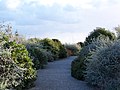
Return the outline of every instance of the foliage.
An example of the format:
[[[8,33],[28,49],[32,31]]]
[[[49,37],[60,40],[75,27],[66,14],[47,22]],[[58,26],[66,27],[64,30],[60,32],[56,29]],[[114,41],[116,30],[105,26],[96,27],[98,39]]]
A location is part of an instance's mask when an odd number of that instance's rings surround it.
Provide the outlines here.
[[[77,45],[79,45],[81,48],[84,47],[84,43],[82,42],[78,42]]]
[[[75,44],[65,44],[65,48],[67,49],[68,53],[69,54],[71,54],[69,56],[79,55],[78,54],[79,52],[81,47],[79,45]],[[70,53],[69,52],[70,50]]]
[[[46,49],[47,51],[51,51],[51,52],[53,55],[54,60],[58,59],[59,57],[58,53],[59,55],[59,47],[55,44],[53,40],[46,38],[42,40],[41,41],[42,46],[43,44],[43,49]]]
[[[63,45],[60,45],[59,56],[60,60],[62,58],[66,58],[67,56],[67,51]]]
[[[61,45],[63,44],[57,39],[51,39],[53,40],[55,44],[59,49],[58,53],[59,59],[64,58],[68,57],[67,56],[67,52],[64,46],[65,45]]]
[[[120,39],[120,26],[116,26],[118,27],[115,27],[115,31],[117,32],[117,38]]]
[[[120,90],[120,40],[117,41],[112,45],[108,47],[104,47],[98,50],[97,51],[94,55],[91,56],[91,58],[89,58],[89,61],[91,62],[87,63],[86,76],[86,81],[93,85],[97,85],[100,89],[101,87],[101,90]]]
[[[15,63],[12,59],[11,54],[11,50],[9,49],[5,49],[4,50],[3,45],[0,44],[0,90],[5,90],[7,88],[13,88],[21,84],[23,77],[24,69],[16,65]]]
[[[16,42],[10,41],[12,42],[6,42],[8,43],[4,44],[4,48],[8,48],[9,50],[10,46],[12,50],[11,53],[12,58],[17,65],[22,68],[26,69],[23,76],[24,76],[24,78],[22,82],[23,87],[30,87],[30,84],[31,86],[33,82],[36,77],[36,73],[34,69],[33,70],[33,65],[32,61],[29,56],[28,53],[28,52],[24,45],[20,44],[17,44]],[[30,81],[31,79],[31,83]],[[29,84],[28,82],[29,80]]]
[[[35,42],[38,46],[39,44],[39,43],[41,40],[37,38],[31,38],[27,40],[27,43],[35,44]]]
[[[48,63],[49,62],[53,62],[54,61],[53,54],[49,51],[44,50],[44,51],[47,58]]]
[[[25,44],[28,51],[30,55],[33,60],[34,66],[36,69],[44,68],[44,65],[46,65],[48,61],[53,61],[54,60],[53,55],[51,52],[52,51],[49,51],[43,48],[45,47],[43,46],[41,40],[37,38],[32,38],[26,41],[28,42]]]
[[[46,53],[46,51],[34,45],[31,45],[30,47],[30,44],[28,48],[27,46],[27,49],[30,55],[33,59],[34,67],[37,69],[43,68],[44,65],[47,64],[48,59]]]
[[[46,62],[50,62],[54,60],[59,58],[63,58],[67,57],[66,50],[59,40],[55,39],[46,39],[48,38],[41,40],[37,38],[32,38],[30,39],[29,39],[25,45],[26,45],[27,49],[28,50],[31,57],[32,58],[33,58],[34,67],[37,69],[44,68],[44,65],[48,63]]]
[[[43,46],[43,49],[46,49],[47,51],[51,51],[52,55],[53,53],[54,60],[61,58],[63,58],[67,57],[67,55],[65,47],[63,46],[62,45],[60,41],[56,39],[50,39],[46,38],[41,41],[41,42]],[[64,54],[64,55],[63,56],[63,54]]]
[[[18,88],[21,89],[27,86],[28,88],[33,82],[33,81],[36,77],[36,73],[34,69],[33,70],[33,65],[32,61],[29,56],[28,53],[28,52],[24,45],[20,44],[17,43],[19,43],[15,37],[14,33],[13,35],[12,32],[12,27],[9,25],[0,25],[0,43],[5,42],[2,45],[3,49],[7,50],[11,50],[10,53],[11,57],[4,57],[9,59],[7,60],[11,60],[10,65],[10,69],[12,69],[13,68],[13,72],[14,70],[13,75],[14,75],[19,72],[16,71],[14,69],[15,66],[17,67],[19,67],[23,69],[24,70],[23,75],[20,75],[24,77],[21,80],[23,81],[19,84],[21,85],[15,85],[14,87],[18,89]],[[14,66],[14,67],[11,66],[11,64],[14,65]],[[8,78],[8,79],[12,80],[9,78]],[[19,69],[17,70],[19,71]],[[13,63],[14,61],[14,64]],[[6,68],[7,70],[7,67]],[[8,75],[9,77],[9,74]],[[4,83],[4,80],[3,81]],[[14,84],[14,81],[13,82]]]
[[[99,37],[95,40],[94,38],[92,41],[92,43],[88,45],[83,47],[80,52],[77,58],[73,61],[72,60],[71,69],[71,75],[76,78],[82,80],[84,80],[84,75],[85,75],[84,71],[86,70],[86,62],[88,62],[88,60],[91,56],[92,55],[96,52],[96,50],[101,48],[102,47],[109,46],[110,42],[111,43],[113,42],[108,39],[110,38],[105,38],[105,36],[101,36]]]
[[[95,39],[101,35],[108,37],[109,37],[110,40],[115,40],[116,38],[115,34],[109,31],[104,28],[99,27],[97,28],[93,31],[92,31],[88,37],[86,37],[86,39],[84,43],[86,44],[84,45],[87,45],[91,43],[93,39]]]

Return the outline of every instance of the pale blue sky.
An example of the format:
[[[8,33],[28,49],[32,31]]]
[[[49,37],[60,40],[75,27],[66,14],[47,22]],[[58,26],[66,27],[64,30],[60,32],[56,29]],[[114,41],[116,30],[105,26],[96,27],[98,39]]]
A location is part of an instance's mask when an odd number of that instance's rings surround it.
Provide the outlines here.
[[[120,6],[120,0],[0,0],[0,20],[1,22],[4,21],[12,23],[14,30],[18,30],[19,33],[26,36],[27,38],[34,37],[45,38],[47,37],[52,38],[56,38],[60,40],[64,43],[66,42],[71,43],[76,43],[80,41],[84,41],[85,38],[89,33],[90,32],[97,27],[104,27],[111,30],[112,31],[114,31],[114,27],[120,24],[120,10],[119,12]]]

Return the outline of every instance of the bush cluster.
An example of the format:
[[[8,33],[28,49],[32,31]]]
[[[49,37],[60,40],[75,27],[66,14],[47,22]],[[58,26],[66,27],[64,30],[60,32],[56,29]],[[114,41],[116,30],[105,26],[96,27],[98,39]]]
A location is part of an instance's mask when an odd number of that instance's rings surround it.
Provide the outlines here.
[[[29,44],[29,46],[27,46],[27,49],[29,53],[31,58],[33,59],[34,67],[34,68],[38,69],[37,70],[41,68],[41,69],[45,67],[43,66],[46,65],[48,61],[53,60],[52,55],[52,53],[51,55],[49,51],[48,53],[45,49],[43,49],[34,44]]]
[[[109,32],[109,34],[105,34],[105,35],[100,34],[100,35],[96,37],[96,34],[94,36],[93,33],[96,33],[96,32],[97,31],[92,32],[92,38],[93,37],[95,37],[95,38],[90,39],[90,42],[85,45],[81,50],[77,58],[72,62],[71,67],[71,75],[76,78],[79,79],[87,81],[90,84],[96,86],[102,90],[119,90],[120,88],[120,79],[119,81],[120,75],[120,50],[119,52],[120,46],[120,39],[116,40],[116,39],[117,38],[110,36],[115,34]],[[87,42],[89,41],[85,41],[85,43]],[[104,31],[107,32],[109,31]]]
[[[112,43],[112,41],[108,40],[110,39],[106,37],[106,38],[103,36],[101,36],[99,37],[94,41],[94,39],[91,44],[88,45],[83,47],[80,52],[77,58],[73,61],[72,60],[71,67],[71,75],[76,78],[82,80],[86,79],[85,78],[84,76],[84,72],[86,69],[86,64],[84,63],[88,62],[88,60],[91,56],[92,55],[97,51],[95,50],[97,50],[103,47],[108,46],[110,46],[108,45]]]
[[[78,55],[79,52],[81,48],[81,46],[77,44],[65,44],[65,49],[66,47],[68,56],[74,56]]]
[[[84,43],[85,46],[90,44],[91,43],[93,39],[97,39],[97,36],[98,38],[101,34],[102,35],[109,38],[111,40],[115,40],[116,38],[115,34],[111,32],[110,31],[105,29],[106,28],[96,27],[98,28],[94,29],[94,32],[93,30],[87,38],[86,36],[86,39]]]
[[[42,40],[41,41],[41,42],[43,46],[43,48],[47,50],[52,52],[54,60],[56,60],[60,58],[64,58],[67,57],[67,53],[65,48],[61,43],[59,40],[55,39],[50,39],[46,38]]]
[[[33,84],[36,78],[36,68],[37,70],[42,68],[46,65],[48,61],[49,62],[59,59],[67,57],[67,53],[66,49],[59,40],[55,39],[49,39],[47,38],[43,39],[33,38],[26,40],[24,40],[16,31],[14,35],[12,32],[12,27],[9,25],[0,25],[0,89],[13,89],[22,90],[30,87],[34,85]]]
[[[0,45],[0,90],[5,90],[6,88],[10,88],[9,89],[17,86],[21,84],[24,77],[23,78],[24,73],[24,69],[15,64],[15,63],[12,58],[11,54],[11,50],[5,49],[3,48],[1,44]]]
[[[86,64],[87,66],[86,73],[85,77],[86,75],[86,81],[93,85],[95,85],[102,89],[103,90],[119,90],[120,88],[120,50],[119,52],[120,46],[120,40],[118,40],[109,47],[106,47],[102,48],[96,52],[97,53],[93,55],[89,60],[90,62]]]
[[[1,25],[0,30],[1,30],[0,33],[0,72],[1,70],[0,79],[1,79],[0,82],[0,89],[3,89],[1,90],[8,88],[6,89],[15,88],[19,90],[26,88],[24,87],[28,87],[29,88],[32,84],[33,86],[33,81],[35,80],[36,76],[36,72],[34,68],[33,69],[33,64],[31,59],[30,58],[28,54],[28,52],[24,45],[20,44],[19,45],[17,41],[16,43],[16,39],[14,33],[13,35],[11,30],[12,28],[8,25]]]
[[[43,39],[31,38],[33,39],[29,39],[26,44],[25,44],[29,53],[31,57],[32,58],[33,58],[34,67],[37,69],[44,68],[44,67],[47,63],[48,62],[49,62],[59,59],[67,57],[67,53],[65,48],[61,43],[59,40],[55,39],[49,39],[47,38]]]

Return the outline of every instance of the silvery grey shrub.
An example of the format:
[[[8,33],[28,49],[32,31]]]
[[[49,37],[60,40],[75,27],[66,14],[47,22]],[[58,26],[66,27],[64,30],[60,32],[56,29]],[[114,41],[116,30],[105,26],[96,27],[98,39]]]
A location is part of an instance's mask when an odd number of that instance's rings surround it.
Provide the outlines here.
[[[103,35],[99,35],[101,36],[97,37],[97,39],[93,39],[91,43],[91,44],[88,45],[83,47],[80,52],[77,58],[72,62],[71,67],[72,65],[71,71],[71,75],[76,78],[82,80],[84,80],[84,74],[87,72],[83,72],[86,70],[86,63],[89,62],[89,57],[90,59],[92,54],[93,56],[94,52],[95,54],[97,50],[110,45],[114,42],[112,41],[107,37]]]
[[[90,59],[89,57],[89,63],[85,64],[87,65],[86,71],[85,80],[89,83],[93,85],[95,85],[102,89],[103,90],[120,90],[120,40],[118,40],[112,44],[111,45],[107,47],[103,47],[103,48],[97,50],[96,53],[94,53],[91,57]]]

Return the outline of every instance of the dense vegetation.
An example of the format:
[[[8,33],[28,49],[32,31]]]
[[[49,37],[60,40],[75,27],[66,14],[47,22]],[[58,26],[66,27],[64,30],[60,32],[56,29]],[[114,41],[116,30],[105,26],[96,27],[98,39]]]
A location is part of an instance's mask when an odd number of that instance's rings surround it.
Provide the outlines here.
[[[55,39],[51,40],[53,39],[47,39],[49,38],[41,39],[34,38],[27,40],[27,42],[25,44],[27,49],[30,54],[31,58],[33,59],[34,67],[37,69],[44,68],[44,67],[47,63],[48,62],[54,61],[62,58],[66,58],[67,56],[67,52],[65,48],[61,43],[59,40]]]
[[[71,64],[71,75],[76,78],[82,80],[84,80],[90,84],[98,87],[102,90],[119,90],[120,88],[120,36],[120,28],[119,26],[114,29],[117,31],[117,38],[114,33],[109,31],[104,28],[97,28],[92,32],[90,34],[86,39],[84,43],[80,42],[76,44],[67,44],[63,45],[58,39],[51,39],[47,38],[43,39],[33,38],[26,40],[24,38],[20,37],[18,33],[13,34],[12,31],[12,27],[9,25],[0,25],[0,90],[12,89],[21,90],[32,87],[33,86],[37,76],[36,74],[37,72],[36,70],[44,68],[47,63],[55,61],[59,59],[66,58],[67,56],[78,55],[78,56]]]
[[[28,88],[29,88],[34,85],[34,81],[36,80],[36,69],[39,69],[44,68],[44,67],[47,63],[58,59],[65,58],[67,57],[67,53],[66,49],[59,40],[55,39],[49,39],[47,38],[43,39],[33,38],[26,40],[20,36],[16,31],[14,35],[12,32],[12,28],[10,25],[6,25],[6,24],[4,25],[0,25],[0,90],[13,89],[22,90]]]
[[[71,66],[71,75],[76,78],[78,79],[87,81],[90,84],[98,87],[102,90],[119,90],[120,88],[120,79],[119,81],[120,73],[120,50],[119,52],[120,47],[119,32],[116,33],[118,33],[118,37],[116,38],[115,34],[109,31],[104,29],[105,28],[98,28],[98,29],[91,32],[89,36],[86,38],[85,45],[81,50],[77,58],[72,62]],[[118,32],[118,27],[117,30]]]
[[[120,75],[120,50],[119,52],[120,46],[120,40],[119,40],[115,42],[110,46],[108,47],[104,47],[97,51],[96,54],[93,55],[89,60],[90,62],[86,64],[87,66],[86,73],[85,78],[86,76],[86,81],[93,85],[95,85],[102,89],[103,90],[120,90],[120,79],[119,81]]]
[[[109,38],[105,38],[105,36],[101,36],[99,37],[94,41],[93,39],[92,43],[82,48],[77,58],[73,61],[71,65],[72,65],[71,71],[71,75],[76,78],[79,79],[84,80],[84,71],[86,68],[85,62],[88,62],[88,60],[91,56],[91,55],[95,53],[96,50],[102,48],[100,47],[104,47],[110,44],[112,41],[109,40]]]
[[[33,85],[33,81],[35,80],[36,76],[36,72],[34,68],[33,69],[33,64],[31,59],[30,58],[27,50],[24,45],[20,44],[19,45],[17,41],[16,40],[16,36],[14,34],[13,35],[11,30],[12,28],[8,25],[1,25],[0,30],[1,30],[0,33],[0,50],[1,48],[0,53],[1,51],[0,56],[0,72],[1,70],[0,79],[1,79],[0,82],[0,89],[5,90],[3,89],[10,88],[15,88],[19,90],[26,88],[24,87],[28,87],[32,85]]]
[[[81,48],[81,45],[79,44],[66,44],[64,45],[67,51],[68,56],[74,56],[78,55],[79,52]]]
[[[115,40],[116,38],[115,34],[111,32],[110,31],[105,29],[106,28],[97,27],[99,28],[94,29],[94,31],[90,33],[91,34],[87,37],[86,38],[85,42],[83,43],[86,45],[90,45],[88,44],[92,43],[93,39],[96,40],[98,36],[99,37],[101,35],[107,37],[111,40]]]

